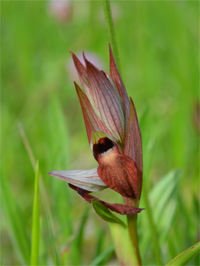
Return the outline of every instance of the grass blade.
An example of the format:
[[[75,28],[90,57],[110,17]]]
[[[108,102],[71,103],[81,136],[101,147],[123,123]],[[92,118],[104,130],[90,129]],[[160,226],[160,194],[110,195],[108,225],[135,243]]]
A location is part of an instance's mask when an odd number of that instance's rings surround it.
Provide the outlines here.
[[[49,233],[50,237],[50,243],[53,255],[53,260],[55,265],[60,265],[60,260],[58,254],[57,247],[55,243],[55,236],[54,236],[52,227],[53,221],[52,223],[53,219],[49,208],[48,202],[48,198],[46,189],[41,174],[40,175],[40,182],[41,200],[42,206],[44,210],[45,214],[45,219]],[[26,149],[27,153],[29,157],[34,170],[35,170],[36,161],[31,147],[27,137],[21,123],[18,123],[18,126],[22,140]]]
[[[90,265],[91,266],[105,265],[105,264],[110,258],[114,252],[115,251],[114,246],[112,246],[110,247],[106,250],[96,257]]]
[[[150,204],[149,197],[147,193],[145,185],[143,185],[143,198],[144,196],[145,207],[148,219],[150,229],[153,243],[154,249],[156,260],[158,264],[158,265],[162,265],[161,254],[160,245],[159,247],[158,239],[158,235],[157,230],[154,219],[153,214],[152,208]]]
[[[191,247],[181,253],[177,256],[170,262],[165,266],[183,266],[187,264],[193,257],[199,253],[200,253],[200,242],[197,243]]]
[[[19,207],[16,202],[16,200],[13,194],[12,193],[10,186],[7,180],[3,174],[1,176],[1,184],[0,188],[1,200],[1,204],[3,215],[9,231],[9,234],[12,240],[15,249],[20,261],[22,265],[28,265],[29,263],[30,254],[29,251],[30,245],[25,231],[25,227],[22,221],[26,221],[20,211]]]
[[[148,224],[144,218],[143,225],[145,227],[149,226],[150,230],[143,236],[141,246],[142,250],[146,252],[149,250],[149,243],[152,242],[157,262],[160,266],[163,258],[162,249],[163,245],[166,243],[167,239],[173,220],[174,216],[176,212],[177,204],[177,197],[178,183],[182,175],[182,171],[176,169],[171,171],[159,180],[150,192],[148,192],[146,184],[143,184],[143,197],[145,205],[146,212]]]
[[[36,164],[35,183],[34,194],[33,213],[32,232],[31,254],[30,266],[31,265],[38,265],[39,259],[39,248],[40,230],[40,221],[39,202],[39,163],[38,160]]]
[[[87,223],[89,215],[90,208],[89,207],[91,206],[86,206],[85,210],[80,223],[75,239],[71,247],[71,251],[73,263],[73,265],[79,265],[81,264],[82,252],[83,242],[83,238],[85,230],[85,227]]]

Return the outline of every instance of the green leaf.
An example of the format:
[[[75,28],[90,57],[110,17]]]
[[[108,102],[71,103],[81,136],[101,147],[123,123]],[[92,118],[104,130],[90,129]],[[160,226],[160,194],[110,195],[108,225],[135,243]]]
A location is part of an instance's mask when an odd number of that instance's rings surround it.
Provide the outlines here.
[[[81,220],[80,224],[78,228],[77,235],[76,233],[75,239],[72,246],[71,247],[71,252],[73,263],[73,265],[80,265],[81,263],[82,257],[83,251],[82,253],[83,245],[83,238],[89,215],[90,208],[89,207],[91,206],[86,205],[85,211],[82,217],[81,216]]]
[[[44,184],[42,176],[40,175],[41,176],[40,181],[41,203],[42,209],[44,210],[45,224],[44,228],[48,228],[48,235],[49,237],[47,241],[47,245],[45,246],[46,250],[48,245],[51,247],[54,265],[60,265],[60,257],[59,257],[53,229],[53,217],[51,211],[49,207],[49,202],[46,188]],[[32,165],[35,172],[36,159],[35,161],[35,159],[32,148],[31,146],[21,123],[18,123],[18,125],[21,137]],[[28,262],[30,262],[30,256],[28,256]],[[20,219],[23,220],[25,219]]]
[[[149,193],[147,190],[146,184],[143,184],[143,197],[146,211],[144,215],[146,215],[145,219],[142,220],[143,226],[146,229],[149,225],[150,230],[148,230],[143,237],[140,246],[144,253],[149,250],[149,243],[153,243],[154,251],[156,255],[157,264],[161,265],[162,259],[161,247],[165,244],[173,221],[174,216],[176,212],[177,202],[177,195],[178,183],[180,179],[182,174],[181,170],[174,169],[161,178]]]
[[[17,201],[12,192],[7,178],[2,174],[1,177],[0,196],[1,194],[1,206],[3,214],[3,218],[6,224],[7,229],[10,236],[16,252],[22,265],[28,265],[29,263],[30,255],[29,251],[30,247],[29,243],[25,229],[26,221],[23,216],[18,205],[17,206]]]
[[[166,241],[167,236],[172,224],[177,205],[177,193],[178,183],[182,175],[182,171],[176,169],[171,171],[160,180],[154,187],[151,191],[150,194],[150,200],[152,204],[153,207],[154,205],[154,210],[153,212],[154,218],[157,224],[158,232],[162,232],[162,236],[160,236],[160,240],[162,244]]]
[[[50,100],[47,112],[47,125],[45,129],[46,138],[49,146],[49,151],[46,155],[47,161],[46,172],[48,172],[57,169],[68,169],[70,145],[68,130],[63,109],[59,100],[56,94],[57,93],[53,93]],[[63,237],[68,238],[73,232],[72,222],[71,221],[70,214],[66,216],[65,212],[63,212],[63,209],[70,209],[72,204],[71,199],[70,192],[63,183],[56,180],[54,178],[48,177],[48,181],[50,184],[50,188],[51,198],[52,202],[56,202],[56,207],[53,211],[56,218],[59,222]],[[55,133],[55,129],[59,133],[59,137]],[[68,149],[65,148],[68,147]]]
[[[187,264],[193,257],[199,253],[200,253],[200,242],[197,243],[181,253],[177,256],[170,262],[165,266],[183,266]]]
[[[110,223],[116,223],[122,225],[124,227],[126,227],[125,223],[111,212],[108,208],[103,205],[103,204],[96,200],[94,200],[93,199],[92,204],[97,214],[104,220]]]
[[[96,257],[90,265],[91,266],[105,265],[105,264],[109,259],[114,252],[115,248],[114,250],[114,246],[109,247],[107,250],[106,250]]]
[[[39,202],[39,162],[37,161],[36,165],[35,182],[34,195],[33,212],[32,231],[32,237],[31,250],[31,254],[30,265],[38,265],[39,259],[39,248],[40,230],[40,221]]]

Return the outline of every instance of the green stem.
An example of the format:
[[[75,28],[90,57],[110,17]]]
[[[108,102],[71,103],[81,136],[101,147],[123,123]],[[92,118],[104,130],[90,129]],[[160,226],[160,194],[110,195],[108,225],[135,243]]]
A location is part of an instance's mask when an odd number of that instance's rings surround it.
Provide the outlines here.
[[[134,248],[135,253],[137,260],[137,265],[142,265],[142,262],[139,249],[138,241],[137,224],[137,214],[129,214],[128,216],[127,214],[127,219],[129,235],[133,246]]]
[[[152,214],[152,211],[149,200],[145,185],[144,183],[143,186],[143,195],[145,203],[145,207],[147,214],[149,223],[151,230],[153,243],[155,255],[157,262],[158,265],[163,265],[162,262],[161,257],[161,253],[158,241],[158,237],[154,221]]]
[[[137,214],[130,214],[128,215],[127,216],[127,221],[129,236],[131,242],[134,249],[135,256],[137,263],[137,265],[142,265],[142,262],[140,254],[138,238],[137,223]],[[139,207],[139,203],[140,199],[135,199],[125,198],[124,196],[124,201],[126,205],[138,208]]]
[[[132,220],[132,226],[129,225],[129,230],[127,227],[125,228],[119,224],[109,223],[110,230],[114,245],[115,245],[115,250],[118,260],[120,263],[120,265],[129,265],[140,266],[141,264],[141,260],[139,254],[138,244],[137,237],[137,225],[134,220],[133,222]]]
[[[119,55],[117,47],[117,44],[115,34],[113,21],[111,11],[110,4],[109,0],[103,0],[104,8],[105,17],[109,34],[109,36],[111,47],[113,51],[118,68],[118,69],[120,73],[120,68]]]

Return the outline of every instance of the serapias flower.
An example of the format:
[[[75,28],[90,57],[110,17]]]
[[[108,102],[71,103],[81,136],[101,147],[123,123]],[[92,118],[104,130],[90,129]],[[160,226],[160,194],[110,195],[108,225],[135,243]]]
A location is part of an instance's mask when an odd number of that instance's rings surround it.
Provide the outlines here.
[[[141,136],[136,111],[132,99],[129,99],[124,85],[119,74],[112,52],[110,47],[110,75],[100,70],[87,60],[84,54],[85,66],[79,61],[75,54],[71,52],[74,63],[80,79],[81,84],[84,89],[84,91],[74,82],[76,91],[78,95],[82,110],[86,128],[89,143],[94,156],[99,165],[97,168],[89,170],[61,171],[53,171],[48,174],[68,182],[70,187],[78,192],[84,200],[90,203],[95,199],[111,210],[122,214],[139,213],[142,209],[138,208],[139,201],[142,187],[142,147]],[[97,198],[89,193],[99,191],[106,188],[111,188],[123,196],[127,205],[112,203],[108,203]],[[134,199],[134,204],[129,203]]]

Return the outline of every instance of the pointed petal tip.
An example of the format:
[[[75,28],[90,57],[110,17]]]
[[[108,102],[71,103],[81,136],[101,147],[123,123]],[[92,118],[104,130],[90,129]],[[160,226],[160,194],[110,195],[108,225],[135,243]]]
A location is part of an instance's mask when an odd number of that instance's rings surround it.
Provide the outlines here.
[[[91,65],[93,66],[93,64],[87,59],[84,51],[82,53],[84,61],[85,61],[85,64],[86,68]]]
[[[82,52],[83,56],[86,66],[87,69],[91,67],[97,69],[99,69],[89,61],[86,57],[84,51],[83,54]]]
[[[50,175],[52,175],[53,171],[47,173]]]
[[[74,84],[75,88],[79,88],[78,84],[74,81]]]
[[[51,171],[49,172],[48,173],[48,174],[54,177],[58,175],[57,172],[58,171]]]
[[[144,210],[146,209],[144,208],[138,208],[138,213],[139,213]]]
[[[109,53],[112,54],[111,44],[109,42]]]
[[[78,58],[75,53],[70,50],[67,51],[71,54],[71,55],[74,62],[76,68],[77,68],[76,65],[77,62],[80,61]],[[82,62],[80,62],[80,63],[81,63]]]
[[[131,104],[134,106],[134,103],[131,96],[129,99]]]
[[[87,69],[88,67],[89,66],[93,64],[89,61],[88,60],[85,55],[83,51],[83,56],[86,66]]]
[[[70,50],[67,51],[71,54],[71,55],[74,60],[74,57],[76,57],[75,53]]]
[[[82,53],[84,60],[87,60],[85,54],[84,50]]]
[[[74,81],[74,85],[77,93],[77,95],[81,97],[81,89],[78,84]]]

